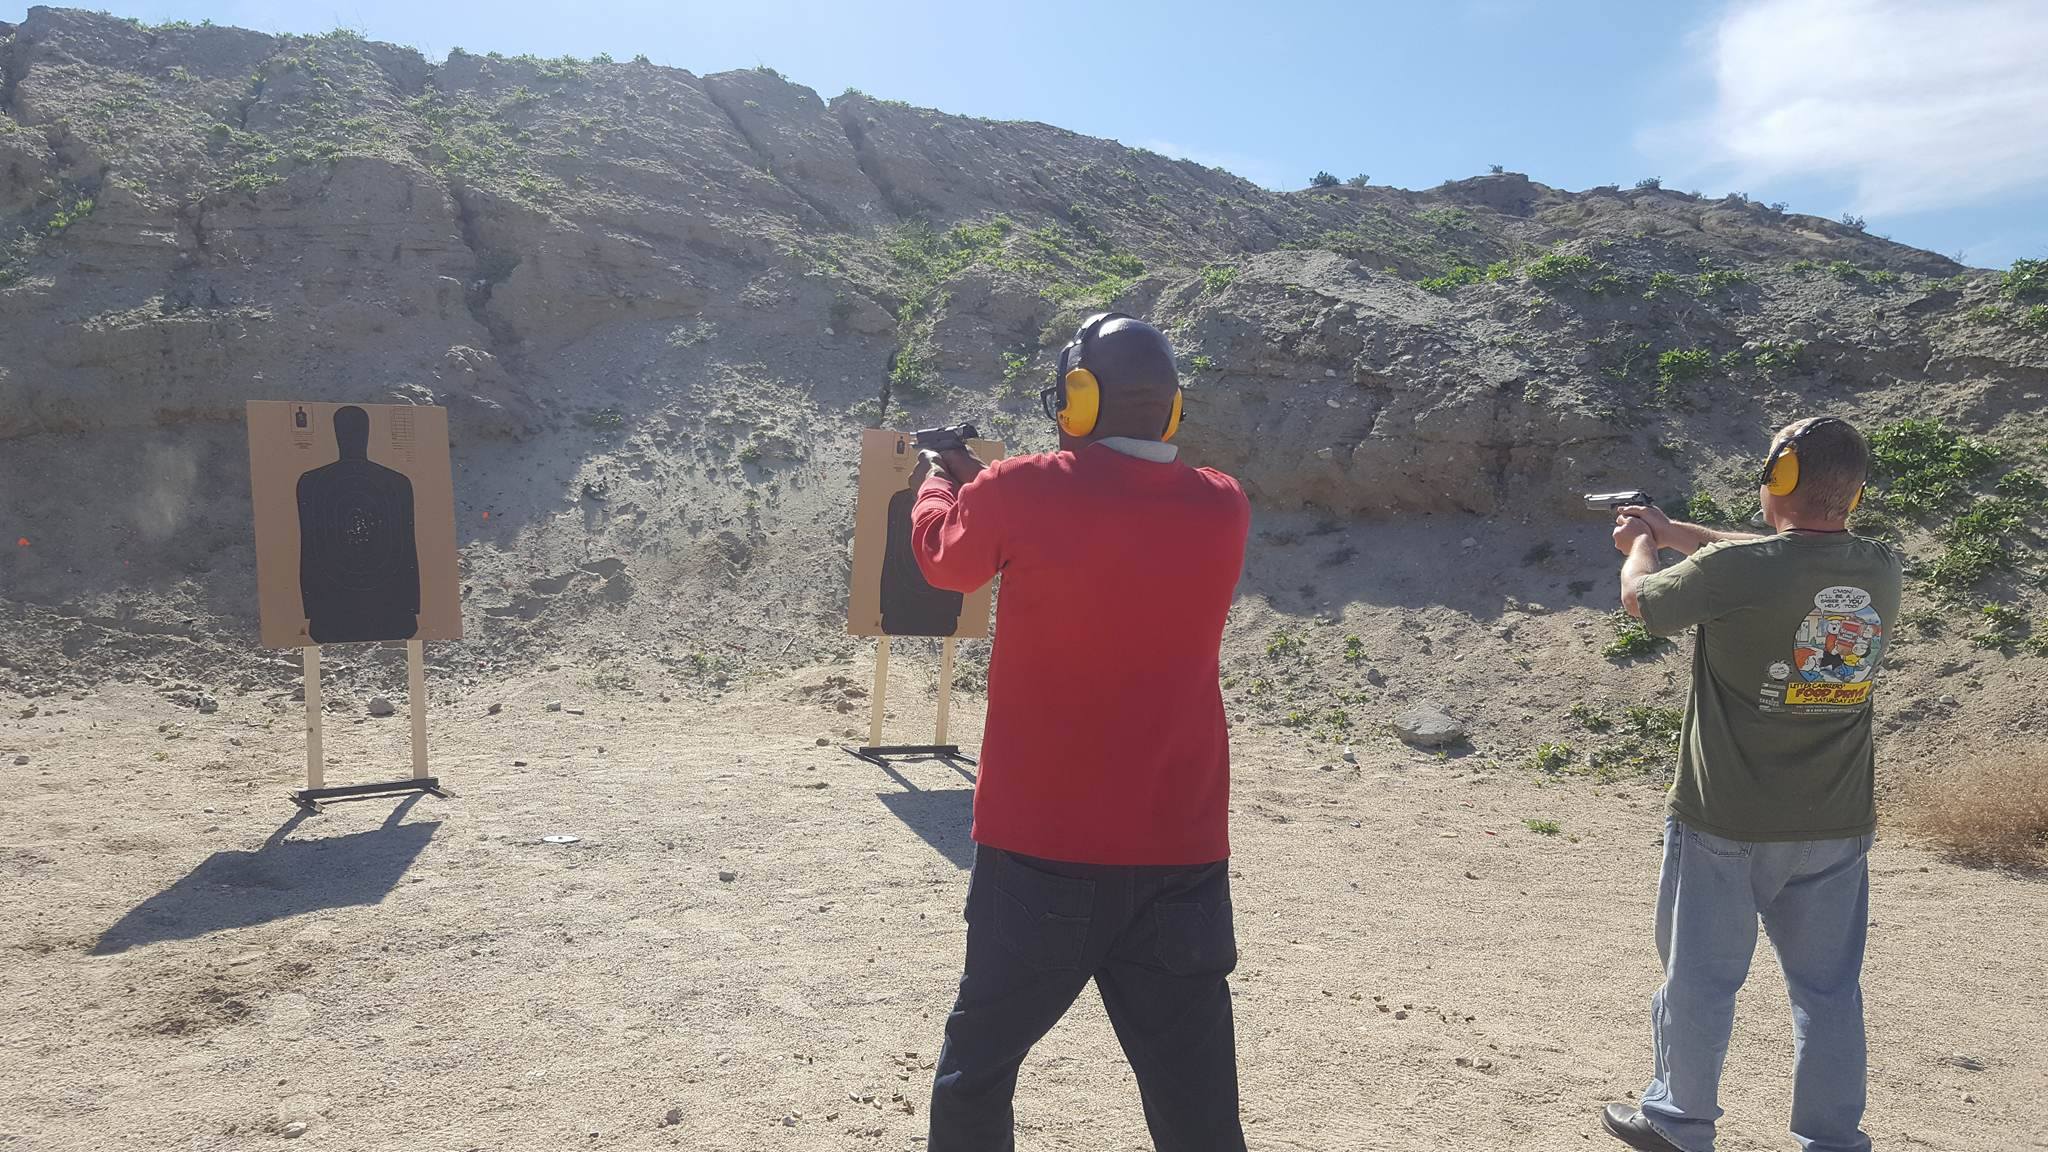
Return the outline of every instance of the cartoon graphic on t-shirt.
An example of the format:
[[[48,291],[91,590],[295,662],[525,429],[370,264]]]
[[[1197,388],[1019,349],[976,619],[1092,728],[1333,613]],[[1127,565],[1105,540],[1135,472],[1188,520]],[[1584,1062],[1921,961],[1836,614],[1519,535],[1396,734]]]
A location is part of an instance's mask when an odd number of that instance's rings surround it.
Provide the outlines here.
[[[1884,645],[1884,625],[1865,589],[1847,586],[1830,586],[1815,596],[1815,609],[1803,619],[1795,635],[1793,657],[1789,667],[1780,662],[1770,668],[1774,683],[1764,687],[1767,699],[1782,685],[1782,703],[1793,706],[1828,706],[1857,705],[1867,702]]]

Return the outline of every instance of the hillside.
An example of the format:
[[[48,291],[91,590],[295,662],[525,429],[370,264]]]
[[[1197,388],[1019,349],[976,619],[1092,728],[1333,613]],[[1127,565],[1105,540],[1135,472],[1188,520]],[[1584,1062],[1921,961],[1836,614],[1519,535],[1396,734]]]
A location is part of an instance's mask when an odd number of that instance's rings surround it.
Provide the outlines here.
[[[1663,188],[1556,190],[1505,171],[1418,191],[1363,186],[1274,193],[1217,170],[1036,124],[968,119],[848,92],[829,101],[764,69],[701,76],[641,62],[421,54],[348,36],[278,37],[224,27],[163,26],[40,6],[0,33],[0,517],[21,542],[0,552],[0,686],[33,695],[139,675],[173,694],[290,689],[290,662],[257,651],[241,404],[249,398],[420,400],[452,409],[469,639],[432,653],[450,692],[552,658],[627,692],[714,694],[733,683],[849,660],[862,649],[841,634],[857,430],[971,418],[1025,450],[1050,444],[1034,395],[1077,315],[1098,305],[1145,313],[1175,334],[1190,389],[1186,452],[1244,478],[1259,517],[1226,679],[1234,709],[1331,746],[1374,731],[1394,704],[1434,696],[1474,719],[1474,745],[1504,765],[1572,727],[1568,706],[1673,705],[1682,659],[1609,660],[1612,551],[1577,491],[1641,485],[1677,507],[1699,492],[1739,506],[1770,426],[1822,408],[1878,426],[1912,416],[1985,441],[1999,454],[1931,503],[1874,503],[1869,529],[1894,533],[1924,565],[1944,554],[1950,520],[2017,466],[2040,467],[2048,323],[1997,274],[1737,196],[1713,201]],[[1956,741],[1988,748],[2042,723],[2026,641],[2042,600],[2031,575],[2041,504],[2031,494],[1993,535],[1998,559],[1914,592],[1920,628],[1891,667],[1895,761]],[[390,685],[390,654],[338,657],[342,693]]]

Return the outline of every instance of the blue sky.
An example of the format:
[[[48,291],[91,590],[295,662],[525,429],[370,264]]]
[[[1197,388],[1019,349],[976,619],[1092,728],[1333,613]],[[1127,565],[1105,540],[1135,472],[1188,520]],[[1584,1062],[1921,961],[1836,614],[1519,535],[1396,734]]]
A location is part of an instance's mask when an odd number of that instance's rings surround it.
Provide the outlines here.
[[[1479,173],[1495,163],[1569,190],[1656,175],[1669,187],[1787,202],[1798,212],[1863,215],[1873,232],[1989,267],[2048,254],[2048,34],[2048,4],[2032,0],[1441,0],[1236,3],[1208,0],[1073,3],[1066,0],[750,0],[726,3],[499,0],[115,0],[114,11],[153,22],[179,18],[298,33],[345,26],[442,57],[450,48],[548,55],[637,54],[700,73],[765,64],[829,97],[847,88],[967,115],[1037,120],[1221,166],[1272,188],[1300,188],[1317,169],[1412,188]]]

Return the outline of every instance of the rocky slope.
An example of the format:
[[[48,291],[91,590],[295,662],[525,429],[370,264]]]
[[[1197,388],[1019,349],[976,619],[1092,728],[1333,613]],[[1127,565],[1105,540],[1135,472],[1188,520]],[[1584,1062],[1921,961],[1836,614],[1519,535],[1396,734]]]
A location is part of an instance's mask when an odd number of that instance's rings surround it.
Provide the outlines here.
[[[1036,124],[970,120],[849,92],[829,101],[764,69],[700,76],[639,62],[422,55],[341,34],[303,39],[35,8],[0,32],[0,514],[12,546],[0,554],[0,677],[31,691],[151,665],[173,680],[237,668],[245,686],[284,673],[249,656],[255,603],[240,408],[247,398],[413,399],[451,407],[471,638],[436,660],[485,677],[511,659],[562,650],[599,668],[659,661],[681,685],[847,655],[842,618],[857,429],[973,418],[1027,450],[1050,443],[1033,396],[1078,314],[1104,304],[1149,315],[1176,334],[1190,388],[1186,451],[1244,477],[1262,521],[1236,641],[1254,665],[1274,634],[1320,622],[1365,634],[1401,696],[1432,691],[1644,695],[1646,675],[1598,659],[1606,625],[1574,603],[1609,607],[1603,534],[1570,510],[1587,484],[1739,497],[1768,427],[1821,407],[1878,423],[1910,414],[1988,437],[2022,461],[2040,444],[2048,337],[2003,302],[2000,277],[1814,217],[1654,188],[1561,192],[1503,172],[1418,192],[1368,187],[1272,193],[1220,171]],[[1572,650],[1548,672],[1484,652],[1491,674],[1468,685],[1429,652],[1429,635],[1484,638],[1498,628]],[[1930,641],[1972,668],[1989,659],[1954,637]],[[1985,592],[2034,608],[2016,577]],[[1999,723],[2035,723],[2017,695]],[[1921,548],[1929,525],[1893,526]],[[1308,680],[1363,674],[1337,662]]]

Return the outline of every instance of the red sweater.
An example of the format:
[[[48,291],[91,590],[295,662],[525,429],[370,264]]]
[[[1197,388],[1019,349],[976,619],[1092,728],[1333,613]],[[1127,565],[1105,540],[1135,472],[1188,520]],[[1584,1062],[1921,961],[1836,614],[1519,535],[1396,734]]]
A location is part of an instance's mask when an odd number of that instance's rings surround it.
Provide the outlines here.
[[[1197,865],[1227,858],[1228,735],[1219,684],[1219,641],[1241,571],[1249,523],[1249,503],[1235,480],[1214,470],[1143,460],[1094,443],[1081,450],[1015,457],[997,462],[959,490],[937,475],[920,489],[912,521],[918,561],[928,581],[940,588],[970,592],[1002,572],[972,832],[977,843],[1042,858],[1079,863],[1130,865]]]

